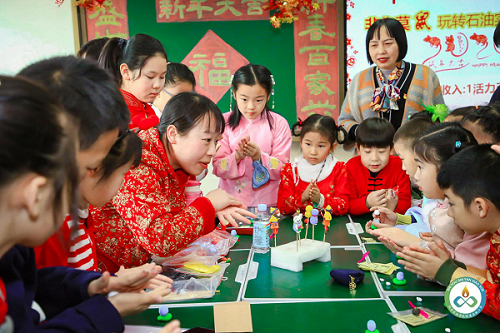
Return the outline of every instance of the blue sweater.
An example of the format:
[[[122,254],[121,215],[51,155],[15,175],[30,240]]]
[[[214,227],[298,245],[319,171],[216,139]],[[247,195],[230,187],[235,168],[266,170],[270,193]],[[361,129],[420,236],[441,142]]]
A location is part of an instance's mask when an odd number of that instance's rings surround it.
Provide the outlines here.
[[[52,267],[36,270],[35,255],[33,249],[17,245],[4,255],[0,261],[0,277],[4,281],[7,295],[8,313],[13,318],[15,332],[123,332],[124,326],[120,315],[104,295],[99,295],[89,298],[88,291],[88,286],[91,281],[100,277],[101,273],[78,270],[66,267]],[[46,314],[47,319],[38,325],[41,316],[31,307],[34,300],[39,304]]]

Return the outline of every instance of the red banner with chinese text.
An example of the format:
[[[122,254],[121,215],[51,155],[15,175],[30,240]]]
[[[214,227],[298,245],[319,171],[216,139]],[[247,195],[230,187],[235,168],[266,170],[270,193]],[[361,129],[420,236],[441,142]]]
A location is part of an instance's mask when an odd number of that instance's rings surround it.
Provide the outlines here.
[[[199,21],[226,21],[249,20],[269,20],[269,13],[261,8],[269,2],[266,0],[176,0],[156,0],[156,4],[157,22],[176,22]]]
[[[127,0],[106,0],[101,8],[98,8],[92,12],[87,10],[86,13],[87,39],[90,40],[105,37],[112,37],[129,38],[128,27]]]
[[[296,100],[297,108],[297,116],[303,120],[312,114],[318,113],[337,118],[339,111],[338,103],[339,79],[338,49],[337,8],[334,0],[319,0],[320,8],[314,12],[300,12],[299,20],[294,22],[295,62]]]
[[[189,67],[194,74],[196,79],[196,91],[210,98],[213,102],[217,103],[227,91],[230,87],[231,79],[231,75],[239,68],[249,63],[249,61],[212,31],[213,30],[209,30],[205,35],[184,59],[182,63]]]

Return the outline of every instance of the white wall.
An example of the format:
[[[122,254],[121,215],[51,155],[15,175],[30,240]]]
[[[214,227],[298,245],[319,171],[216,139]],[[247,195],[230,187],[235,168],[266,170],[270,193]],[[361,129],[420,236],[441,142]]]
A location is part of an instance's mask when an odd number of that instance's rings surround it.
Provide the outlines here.
[[[67,0],[59,7],[55,4],[55,0],[0,0],[0,74],[14,75],[27,65],[38,60],[56,55],[75,54],[75,40],[73,30],[73,22],[72,15],[73,5],[71,0]]]

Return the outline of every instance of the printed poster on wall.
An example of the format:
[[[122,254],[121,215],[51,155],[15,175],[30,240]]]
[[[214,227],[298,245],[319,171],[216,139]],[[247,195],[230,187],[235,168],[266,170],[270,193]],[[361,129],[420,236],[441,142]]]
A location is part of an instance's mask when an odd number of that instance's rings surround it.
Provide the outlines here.
[[[199,21],[227,21],[250,20],[269,20],[270,16],[268,11],[263,10],[262,6],[269,2],[266,0],[156,0],[156,10],[157,22],[176,22]]]
[[[295,62],[295,70],[297,117],[303,120],[312,114],[318,113],[337,118],[339,111],[339,98],[338,94],[339,88],[339,74],[338,53],[337,6],[334,0],[317,0],[320,8],[314,12],[302,11],[298,20],[294,22]]]
[[[248,60],[211,30],[209,30],[193,49],[184,59],[182,63],[189,67],[194,74],[197,83],[195,89],[197,92],[206,96],[216,103],[220,100],[230,87],[232,74],[241,67],[249,63]]]
[[[400,21],[405,29],[408,40],[408,52],[405,60],[430,67],[437,75],[440,81],[445,102],[451,109],[461,106],[487,104],[500,81],[500,50],[493,44],[493,35],[495,27],[500,20],[500,2],[496,0],[470,1],[443,0],[439,1],[431,0],[412,1],[408,0],[385,0],[377,1],[377,10],[373,11],[373,1],[347,0],[346,14],[347,18],[347,84],[358,73],[369,66],[367,61],[365,41],[367,29],[375,20],[385,17],[391,17]]]
[[[93,11],[86,10],[87,39],[90,40],[98,38],[107,37],[112,38],[110,37],[128,38],[129,35],[128,30],[127,0],[105,0],[103,6]]]

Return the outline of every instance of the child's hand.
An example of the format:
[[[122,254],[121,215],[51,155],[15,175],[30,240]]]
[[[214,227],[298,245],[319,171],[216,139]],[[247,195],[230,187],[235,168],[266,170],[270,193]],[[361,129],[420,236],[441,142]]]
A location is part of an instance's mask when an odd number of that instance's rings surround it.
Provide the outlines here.
[[[145,287],[146,288],[150,288],[150,289],[158,287],[164,285],[164,284],[169,286],[170,288],[173,281],[173,280],[161,274],[157,274],[156,276],[151,279]],[[122,266],[121,265],[120,269],[115,275],[121,278],[128,274],[134,274],[139,270],[146,270],[151,269],[151,265],[155,265],[153,264],[146,264],[144,265],[127,269]],[[160,267],[161,270],[161,266],[157,266]]]
[[[243,151],[243,149],[240,145],[240,147],[235,149],[235,155],[236,163],[239,164],[241,160],[243,160],[245,157],[245,155]]]
[[[243,205],[243,203],[222,189],[218,188],[218,189],[212,191],[208,193],[205,197],[210,200],[213,206],[216,213],[220,211],[229,206],[235,206],[239,207]]]
[[[402,247],[397,244],[392,240],[388,238],[381,236],[378,239],[381,243],[387,247],[391,252],[395,253],[403,251],[403,247]]]
[[[383,223],[379,223],[375,222],[372,220],[371,220],[367,222],[365,226],[365,230],[367,233],[371,233],[371,231],[374,231],[370,228],[373,224],[377,229],[382,228],[390,228],[394,226],[387,224]]]
[[[381,206],[386,207],[387,200],[386,195],[386,189],[376,191],[372,192],[367,196],[366,201],[366,205],[369,209],[372,207],[377,206]]]
[[[396,254],[405,260],[398,260],[399,263],[405,266],[405,269],[425,277],[434,279],[438,270],[441,266],[449,257],[447,252],[434,243],[428,243],[430,250],[424,248],[414,247],[413,248],[405,247],[402,252]]]
[[[398,202],[398,197],[395,193],[393,189],[387,189],[386,192],[386,196],[387,202],[386,207],[390,210],[394,211],[397,206]]]
[[[309,192],[309,196],[311,201],[315,203],[319,203],[320,199],[321,193],[317,185],[315,180],[311,180]]]
[[[252,218],[256,218],[256,215],[246,210],[247,206],[242,205],[238,207],[234,206],[227,207],[222,210],[216,212],[216,216],[222,224],[227,225],[229,222],[233,227],[238,227],[236,220],[244,222],[250,224],[251,222],[245,216],[251,217]]]
[[[415,245],[417,246],[421,243],[421,239],[406,232],[398,228],[380,228],[382,229],[371,230],[369,234],[379,237],[381,236],[388,239],[392,241],[400,247]]]
[[[252,158],[253,161],[257,161],[261,159],[261,151],[259,147],[256,143],[253,142],[249,142],[245,144],[244,150],[244,154],[249,157]]]
[[[148,292],[138,293],[120,293],[108,298],[112,305],[115,307],[122,317],[131,315],[145,311],[151,304],[155,304],[162,303],[167,300],[164,298],[172,291],[166,286],[162,286],[154,289]]]
[[[419,235],[421,239],[426,241],[429,242],[434,242],[433,236],[432,233],[428,232],[420,232]]]
[[[177,320],[174,320],[167,325],[160,331],[156,333],[181,333],[180,322]]]
[[[397,222],[397,214],[395,213],[391,210],[385,207],[379,206],[375,206],[369,209],[372,213],[373,211],[372,215],[373,218],[376,219],[378,218],[381,222],[382,223],[391,226],[395,226]],[[381,213],[379,218],[376,216],[374,212],[376,210],[377,210]]]
[[[312,186],[311,183],[310,183],[303,192],[301,197],[303,205],[304,204],[310,199],[310,190]]]
[[[133,270],[126,274],[122,274],[119,276],[111,277],[109,272],[105,272],[99,279],[94,280],[89,284],[88,289],[89,296],[92,296],[96,294],[106,294],[112,291],[123,292],[139,292],[146,288],[152,278],[156,277],[161,271],[161,267],[154,264],[147,264],[142,266],[142,269]],[[168,283],[163,283],[169,288],[172,286]]]

